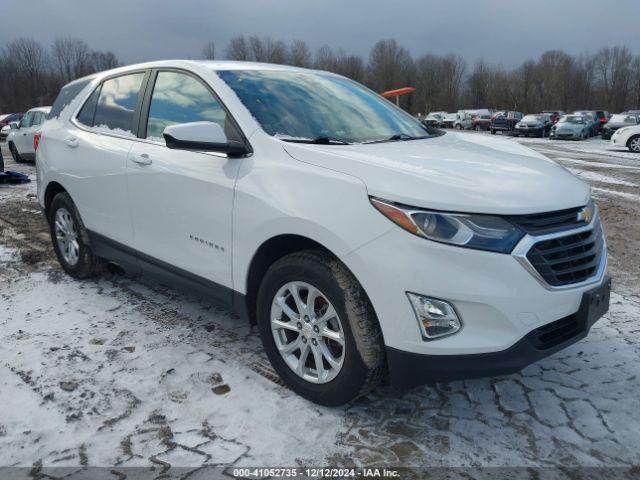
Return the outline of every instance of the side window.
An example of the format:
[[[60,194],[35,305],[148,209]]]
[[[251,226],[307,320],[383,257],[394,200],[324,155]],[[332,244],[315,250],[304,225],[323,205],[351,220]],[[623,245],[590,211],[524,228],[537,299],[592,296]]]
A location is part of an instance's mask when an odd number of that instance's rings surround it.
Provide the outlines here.
[[[126,75],[107,80],[103,84],[98,98],[97,105],[92,126],[111,130],[121,134],[131,135],[135,136],[134,115],[144,77],[144,73],[135,73],[137,74]]]
[[[93,126],[96,109],[97,104],[101,89],[101,86],[98,86],[91,94],[76,117],[79,122],[87,126]]]
[[[26,128],[31,126],[33,118],[33,112],[29,112],[25,114],[20,123],[20,128]]]
[[[38,126],[42,124],[44,119],[45,113],[43,112],[35,112],[34,115],[32,122],[32,126]]]
[[[146,134],[146,138],[160,141],[164,141],[162,133],[165,127],[175,124],[203,121],[208,121],[217,123],[222,127],[229,138],[237,139],[238,135],[228,118],[226,112],[210,91],[198,80],[191,76],[180,72],[160,71],[157,76],[150,102]]]
[[[70,104],[73,100],[80,92],[92,79],[85,79],[83,80],[75,81],[63,87],[57,97],[47,117],[50,119],[58,117],[65,107]]]

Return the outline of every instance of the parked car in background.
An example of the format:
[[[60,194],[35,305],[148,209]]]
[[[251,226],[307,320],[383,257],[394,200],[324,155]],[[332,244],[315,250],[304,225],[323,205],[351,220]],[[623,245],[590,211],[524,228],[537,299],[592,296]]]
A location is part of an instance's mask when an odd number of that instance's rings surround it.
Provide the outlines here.
[[[612,136],[610,142],[612,146],[627,147],[631,152],[640,153],[640,125],[636,125],[634,126],[629,126],[621,128],[615,131]]]
[[[3,114],[1,119],[0,117],[0,128],[8,125],[12,122],[19,122],[24,114],[25,113],[13,113],[9,114]]]
[[[51,108],[52,107],[38,107],[29,110],[22,118],[19,123],[12,122],[10,132],[7,138],[7,144],[15,162],[30,161],[35,161],[35,142],[38,140],[36,135],[44,121]]]
[[[236,62],[166,61],[124,67],[77,81],[63,88],[42,131],[42,142],[37,152],[38,201],[49,223],[52,246],[63,270],[75,279],[95,276],[106,261],[112,260],[131,273],[148,275],[235,309],[255,325],[277,375],[295,392],[314,402],[335,407],[367,393],[389,373],[391,386],[408,388],[423,383],[513,373],[584,338],[595,321],[608,311],[611,281],[606,275],[607,252],[603,229],[590,186],[550,160],[518,143],[453,133],[433,135],[419,121],[368,89],[338,75],[283,66]]]
[[[590,127],[589,132],[589,137],[595,136],[599,134],[601,129],[601,125],[597,116],[596,111],[588,110],[579,110],[572,113],[575,115],[580,115],[585,116],[588,123]]]
[[[591,124],[587,116],[572,114],[570,115],[564,115],[556,124],[552,126],[550,134],[550,139],[575,140],[584,140],[590,136]]]
[[[541,113],[550,115],[550,119],[553,124],[557,123],[558,121],[565,113],[564,111],[558,111],[546,110],[541,112]]]
[[[609,120],[602,128],[601,134],[603,140],[610,140],[613,135],[618,129],[639,124],[640,124],[640,114],[626,114],[614,114]]]
[[[448,112],[430,112],[422,122],[426,125],[430,127],[439,128],[443,126],[444,119]]]
[[[479,131],[483,130],[488,131],[491,124],[491,120],[492,116],[489,114],[484,114],[482,115],[475,115],[472,119],[472,129]]]
[[[530,114],[524,116],[515,126],[512,133],[516,136],[534,136],[543,138],[549,135],[553,124],[550,115],[546,114],[536,114],[532,115]]]
[[[600,110],[596,110],[595,112],[601,128],[600,129],[601,131],[602,126],[608,122],[611,117],[611,114],[607,111]]]
[[[499,131],[503,132],[512,132],[516,125],[524,116],[522,112],[512,111],[504,111],[500,112],[497,112],[492,118],[490,125],[490,131],[492,135]]]
[[[448,113],[444,116],[441,127],[446,128],[453,128],[455,122],[457,118],[457,113]]]
[[[7,125],[0,128],[0,142],[6,142],[6,140],[10,132],[10,125]]]
[[[4,142],[7,138],[9,133],[10,128],[10,123],[15,122],[19,122],[24,114],[22,113],[14,113],[12,114],[4,114],[0,120],[0,142]]]
[[[472,128],[472,114],[464,110],[461,110],[456,113],[456,120],[454,121],[453,128],[460,130],[467,130]]]

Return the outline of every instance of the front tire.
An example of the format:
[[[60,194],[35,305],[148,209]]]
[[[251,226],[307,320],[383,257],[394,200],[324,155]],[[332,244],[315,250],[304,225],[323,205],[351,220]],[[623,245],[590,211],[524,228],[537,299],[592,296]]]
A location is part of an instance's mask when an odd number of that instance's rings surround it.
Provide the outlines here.
[[[627,146],[630,151],[634,153],[640,153],[640,135],[636,135],[636,136],[631,137],[627,143]]]
[[[384,369],[384,344],[376,315],[365,292],[350,271],[337,258],[318,250],[309,250],[291,254],[275,262],[266,273],[258,292],[257,305],[258,326],[266,353],[278,374],[290,388],[303,397],[315,403],[327,406],[341,405],[367,393],[379,383]]]
[[[51,238],[57,258],[66,273],[75,278],[81,279],[90,277],[98,273],[102,264],[101,260],[93,254],[90,247],[88,233],[81,220],[80,215],[74,203],[68,193],[64,192],[55,196],[49,208],[48,216]]]

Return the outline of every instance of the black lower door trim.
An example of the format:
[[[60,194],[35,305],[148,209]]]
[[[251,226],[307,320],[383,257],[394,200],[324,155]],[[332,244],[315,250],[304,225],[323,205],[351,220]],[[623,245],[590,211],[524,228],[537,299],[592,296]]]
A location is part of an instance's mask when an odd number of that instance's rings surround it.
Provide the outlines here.
[[[169,287],[175,288],[213,302],[223,307],[231,309],[244,318],[248,318],[245,299],[245,295],[237,292],[232,289],[152,257],[95,232],[89,231],[92,252],[97,256],[121,266],[128,274],[136,276],[141,275]]]

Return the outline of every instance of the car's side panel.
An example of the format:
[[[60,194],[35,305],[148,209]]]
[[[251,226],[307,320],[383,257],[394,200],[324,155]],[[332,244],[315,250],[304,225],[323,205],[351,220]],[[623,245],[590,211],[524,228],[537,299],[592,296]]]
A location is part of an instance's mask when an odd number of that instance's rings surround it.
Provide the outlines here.
[[[123,244],[131,244],[133,237],[126,177],[126,159],[134,141],[118,137],[90,132],[79,128],[70,123],[57,121],[47,126],[45,139],[40,145],[38,153],[48,164],[46,177],[59,183],[67,190],[76,204],[87,228]]]
[[[250,139],[257,153],[243,162],[237,182],[233,224],[234,253],[233,258],[234,290],[246,294],[248,270],[254,255],[260,246],[269,239],[284,234],[295,234],[318,242],[344,261],[349,252],[391,229],[394,225],[377,212],[369,202],[366,188],[362,181],[352,176],[302,162],[289,156],[284,149],[283,143],[258,130]],[[371,214],[365,218],[361,217],[364,211]]]
[[[225,286],[231,287],[232,232],[231,227],[234,185],[242,159],[233,159],[214,154],[170,149],[160,144],[137,142],[130,153],[127,164],[129,196],[135,234],[133,244],[136,250],[187,271]],[[136,163],[143,155],[152,162],[148,165]]]

